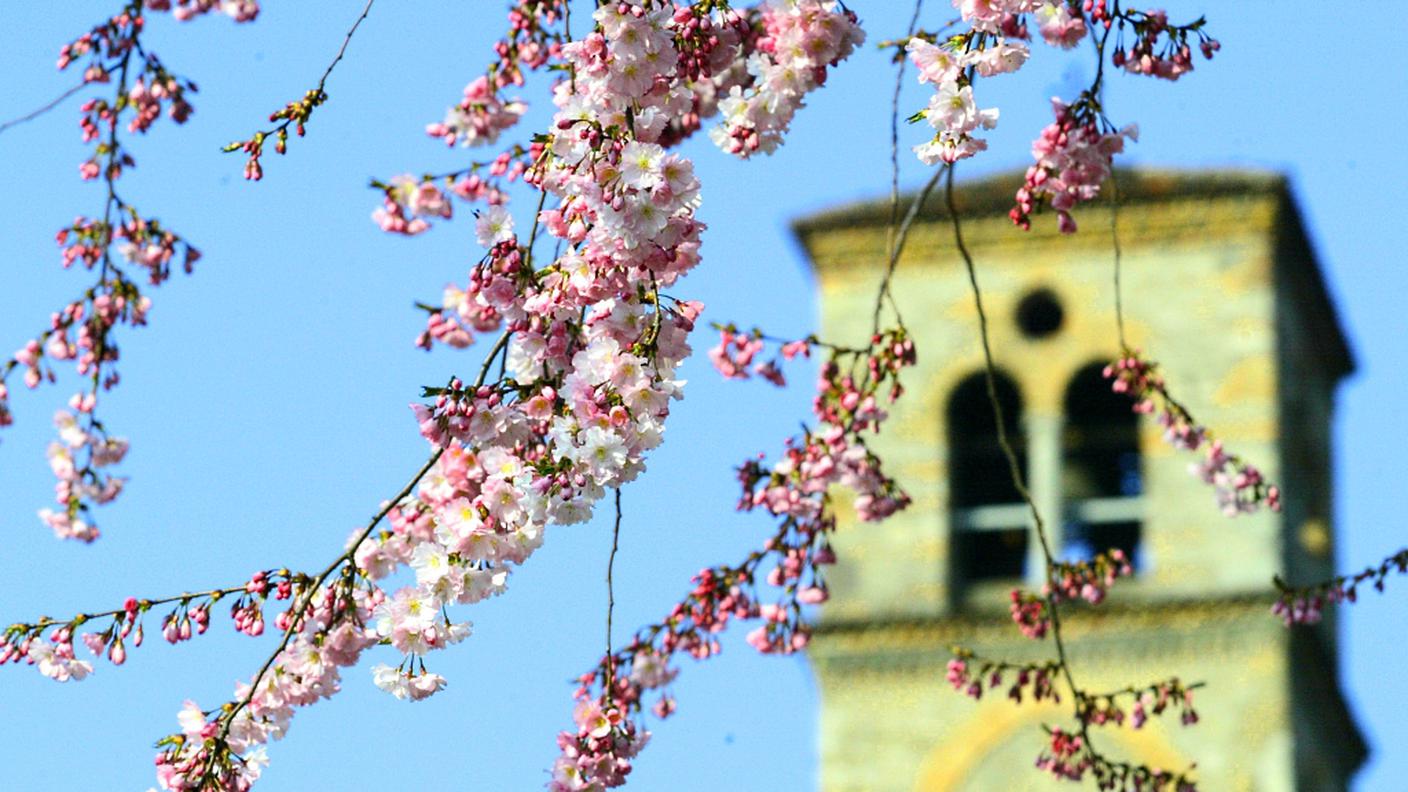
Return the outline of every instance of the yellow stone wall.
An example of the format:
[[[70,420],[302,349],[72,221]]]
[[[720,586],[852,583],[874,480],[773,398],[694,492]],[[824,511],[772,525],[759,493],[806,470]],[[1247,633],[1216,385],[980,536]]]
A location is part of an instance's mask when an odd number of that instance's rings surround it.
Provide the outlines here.
[[[1118,211],[1128,340],[1160,363],[1174,394],[1234,450],[1280,481],[1283,455],[1296,464],[1286,515],[1220,516],[1211,489],[1187,473],[1196,457],[1165,445],[1153,420],[1141,423],[1144,568],[1136,580],[1118,584],[1109,604],[1072,619],[1073,659],[1082,683],[1099,691],[1176,676],[1209,683],[1199,701],[1203,722],[1188,730],[1174,723],[1104,734],[1101,746],[1135,761],[1181,767],[1196,759],[1203,790],[1342,790],[1344,770],[1327,770],[1338,751],[1356,755],[1352,743],[1316,749],[1292,726],[1297,717],[1323,716],[1291,689],[1289,633],[1265,612],[1272,575],[1332,569],[1329,497],[1328,431],[1334,383],[1343,372],[1302,354],[1325,327],[1284,269],[1314,262],[1286,263],[1287,200],[1279,179],[1241,176],[1247,189],[1183,190],[1134,197]],[[822,788],[828,792],[1054,789],[1031,766],[1043,742],[1038,723],[1059,720],[1061,713],[999,700],[971,701],[948,688],[943,670],[955,642],[994,657],[1045,659],[1052,647],[1023,639],[1005,615],[1005,589],[977,589],[958,607],[947,579],[949,538],[945,410],[955,384],[983,368],[976,312],[948,219],[932,208],[915,224],[892,287],[919,352],[919,364],[906,374],[907,391],[874,447],[915,501],[910,509],[877,525],[843,522],[834,541],[841,561],[828,577],[833,595],[810,653],[822,688]],[[1081,233],[1063,238],[1044,215],[1027,234],[1013,228],[1002,211],[973,211],[963,224],[982,284],[996,362],[1021,391],[1027,430],[1059,425],[1067,386],[1077,370],[1118,354],[1109,208],[1107,204],[1080,209]],[[818,272],[824,338],[845,344],[867,337],[887,242],[881,212],[860,210],[802,222],[798,230]],[[1018,300],[1042,286],[1056,293],[1065,311],[1061,331],[1042,340],[1023,337],[1013,317]],[[1319,638],[1333,680],[1333,631],[1326,627]],[[1298,426],[1281,426],[1287,404]],[[1340,701],[1332,680],[1327,701]]]

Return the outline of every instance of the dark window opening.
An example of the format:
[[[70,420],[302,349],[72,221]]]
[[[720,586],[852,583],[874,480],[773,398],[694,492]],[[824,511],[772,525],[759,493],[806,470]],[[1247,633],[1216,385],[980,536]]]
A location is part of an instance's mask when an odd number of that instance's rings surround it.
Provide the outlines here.
[[[1064,311],[1055,293],[1049,289],[1041,288],[1026,295],[1018,304],[1015,318],[1022,333],[1029,338],[1037,339],[1046,337],[1057,332],[1063,324]]]
[[[1008,462],[998,440],[997,427],[983,374],[975,374],[963,381],[955,390],[948,409],[948,425],[950,460],[950,503],[952,508],[959,509],[986,505],[1020,503],[1022,499],[1013,482]],[[1022,409],[1020,395],[1011,380],[1000,374],[996,379],[996,392],[1009,438],[1023,471],[1026,467],[1025,445],[1020,424]]]
[[[1139,439],[1139,418],[1129,398],[1113,391],[1102,373],[1103,364],[1092,364],[1080,370],[1070,382],[1065,399],[1066,420],[1063,441],[1062,498],[1065,515],[1062,536],[1062,556],[1069,561],[1087,560],[1098,554],[1119,548],[1137,571],[1142,566],[1141,549],[1142,527],[1140,519],[1143,484]]]
[[[985,375],[979,372],[965,379],[954,391],[947,410],[949,461],[950,504],[953,518],[952,570],[957,585],[981,581],[1022,578],[1026,572],[1029,534],[1023,500],[1014,483],[1011,468],[999,440],[999,434]],[[1009,443],[1024,474],[1027,465],[1020,394],[1012,380],[999,372],[994,379],[994,388]]]
[[[1102,373],[1102,365],[1085,367],[1073,380],[1066,395],[1066,427],[1064,441],[1063,494],[1066,500],[1092,498],[1132,497],[1142,494],[1143,487],[1138,432],[1138,417],[1129,398],[1113,391]]]
[[[1024,527],[996,530],[966,530],[955,532],[956,563],[963,572],[965,582],[988,580],[1021,578],[1025,576],[1029,536],[1028,530]]]

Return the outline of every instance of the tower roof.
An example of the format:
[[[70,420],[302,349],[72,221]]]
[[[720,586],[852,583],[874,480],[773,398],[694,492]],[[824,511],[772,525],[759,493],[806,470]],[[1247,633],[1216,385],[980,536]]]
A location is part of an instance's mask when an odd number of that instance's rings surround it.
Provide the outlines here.
[[[1278,275],[1287,279],[1286,285],[1303,296],[1300,318],[1316,331],[1317,355],[1337,377],[1354,371],[1354,358],[1286,176],[1275,172],[1243,170],[1171,170],[1117,169],[1119,207],[1149,206],[1172,201],[1263,198],[1274,204],[1273,232]],[[891,208],[887,198],[849,204],[802,217],[792,223],[792,230],[814,263],[817,259],[814,241],[832,232],[885,226],[890,222]],[[1011,171],[960,183],[954,197],[960,217],[976,219],[1003,218],[1013,204],[1013,196],[1023,180],[1023,171]],[[931,224],[948,218],[939,190],[935,190],[916,216],[916,224]],[[1033,245],[1058,235],[1053,222],[1036,224],[1029,233],[1011,229],[1012,235],[1024,234]],[[1113,203],[1108,188],[1090,207],[1110,207]],[[901,196],[901,212],[906,209],[917,193]],[[874,261],[854,260],[858,265],[869,266]],[[1101,227],[1087,221],[1087,227]]]

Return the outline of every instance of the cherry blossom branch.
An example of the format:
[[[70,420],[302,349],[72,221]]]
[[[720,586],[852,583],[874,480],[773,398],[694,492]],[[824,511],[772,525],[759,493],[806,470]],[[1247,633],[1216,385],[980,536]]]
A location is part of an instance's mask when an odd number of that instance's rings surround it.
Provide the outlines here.
[[[118,13],[62,47],[57,65],[61,71],[86,58],[82,86],[112,83],[110,96],[91,98],[80,107],[82,139],[94,144],[91,155],[79,166],[84,180],[103,179],[105,191],[101,220],[81,217],[57,234],[65,269],[80,261],[89,270],[98,269],[95,284],[51,316],[49,328],[36,336],[0,366],[0,428],[13,422],[7,379],[17,368],[25,367],[24,382],[31,390],[45,380],[56,381],[55,368],[45,360],[72,361],[78,374],[88,380],[86,390],[69,399],[70,412],[61,410],[55,417],[61,441],[50,444],[48,455],[56,480],[56,501],[63,510],[42,509],[39,516],[60,537],[92,542],[99,533],[90,516],[91,506],[108,502],[118,495],[125,481],[104,469],[120,461],[128,449],[125,439],[110,437],[96,413],[99,392],[113,388],[119,379],[115,366],[119,356],[114,330],[118,324],[143,325],[151,303],[114,257],[114,244],[125,261],[145,270],[153,287],[170,277],[172,260],[183,249],[185,270],[189,273],[200,252],[152,218],[144,218],[118,194],[116,181],[135,161],[119,134],[118,124],[128,116],[127,132],[144,133],[166,112],[177,125],[184,122],[194,110],[185,97],[196,90],[194,83],[169,72],[156,55],[145,49],[140,38],[145,26],[144,9],[171,10],[171,6],[130,0]],[[238,19],[251,19],[258,5],[248,2],[228,5],[226,11]],[[175,15],[185,20],[212,9],[178,2]]]
[[[15,623],[6,628],[0,640],[0,664],[26,662],[37,666],[40,673],[57,681],[80,680],[93,671],[91,663],[77,659],[74,653],[74,639],[79,628],[108,617],[112,620],[104,630],[82,634],[82,640],[94,656],[106,655],[114,665],[123,665],[127,656],[125,642],[130,636],[133,647],[140,647],[144,641],[144,615],[155,606],[178,603],[162,620],[161,635],[170,643],[174,644],[206,632],[212,607],[228,595],[240,595],[230,610],[237,631],[252,636],[259,636],[264,630],[262,607],[272,589],[275,600],[297,598],[308,585],[311,578],[303,574],[279,569],[256,572],[247,583],[236,586],[155,598],[128,597],[121,608],[91,613],[81,613],[65,619],[43,617],[32,623]],[[46,642],[43,632],[54,627]]]
[[[1325,604],[1352,603],[1357,602],[1359,585],[1372,581],[1372,587],[1381,594],[1384,590],[1387,578],[1392,574],[1408,574],[1408,547],[1387,557],[1376,565],[1372,565],[1356,573],[1336,576],[1316,584],[1302,587],[1290,586],[1278,574],[1272,580],[1279,593],[1271,611],[1281,618],[1288,627],[1295,624],[1313,624],[1319,622]]]
[[[1073,734],[1049,727],[1050,746],[1039,758],[1036,766],[1060,778],[1080,780],[1088,771],[1102,789],[1193,789],[1186,773],[1175,775],[1141,766],[1111,761],[1093,745],[1088,727],[1104,711],[1091,708],[1096,699],[1076,683],[1062,634],[1060,601],[1076,591],[1097,603],[1103,596],[1103,586],[1119,574],[1128,574],[1128,565],[1121,556],[1103,556],[1085,564],[1063,565],[1056,561],[1043,519],[1027,487],[1020,462],[1008,436],[1002,406],[996,391],[996,368],[993,360],[986,313],[972,255],[966,246],[954,196],[954,167],[949,167],[945,190],[946,208],[953,228],[954,242],[965,265],[977,313],[987,395],[992,409],[1000,447],[1007,462],[1012,484],[1026,505],[1043,555],[1045,584],[1041,598],[1013,590],[1012,616],[1028,637],[1043,638],[1048,624],[1057,655],[1054,668],[1058,670],[1073,698],[1077,731]],[[1099,592],[1094,598],[1088,591]]]
[[[271,137],[275,137],[275,150],[280,156],[286,153],[289,127],[294,126],[297,136],[302,138],[305,134],[305,126],[315,110],[327,100],[326,83],[337,65],[341,62],[356,31],[369,14],[375,0],[368,0],[361,12],[347,32],[333,60],[328,64],[315,87],[307,91],[301,99],[289,103],[283,108],[271,114],[269,122],[281,122],[268,129],[255,132],[249,139],[230,143],[221,150],[227,153],[242,151],[248,155],[244,171],[245,179],[257,181],[262,178],[263,170],[260,161],[265,141]]]
[[[693,576],[694,589],[671,610],[667,618],[639,629],[629,646],[614,654],[609,650],[594,670],[579,678],[574,730],[558,735],[562,754],[553,769],[552,790],[622,786],[646,735],[636,718],[644,712],[646,693],[665,687],[678,672],[669,665],[678,653],[703,660],[721,651],[716,636],[735,620],[762,620],[746,641],[762,653],[791,654],[807,646],[811,629],[802,615],[803,606],[821,603],[829,597],[821,569],[837,560],[827,537],[836,525],[828,486],[837,482],[857,490],[856,509],[862,520],[879,520],[908,505],[910,499],[880,469],[880,461],[866,446],[862,435],[877,431],[885,415],[875,402],[886,385],[892,401],[903,391],[898,381],[900,369],[914,362],[913,346],[901,328],[885,332],[867,350],[834,350],[824,368],[814,411],[822,425],[788,441],[785,457],[770,469],[752,459],[737,469],[743,489],[739,510],[762,508],[781,519],[772,537],[737,564],[710,567]],[[662,690],[653,702],[652,711],[663,719],[675,710],[674,698]],[[777,602],[765,602],[759,579],[769,563],[766,584],[782,590]],[[847,374],[846,358],[864,359],[859,379]]]

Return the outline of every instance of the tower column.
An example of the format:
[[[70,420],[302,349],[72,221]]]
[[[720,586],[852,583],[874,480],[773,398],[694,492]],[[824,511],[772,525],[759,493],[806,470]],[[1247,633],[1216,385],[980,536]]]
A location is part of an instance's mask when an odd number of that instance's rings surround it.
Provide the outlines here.
[[[1052,553],[1059,557],[1062,551],[1062,531],[1064,522],[1062,513],[1061,470],[1063,417],[1058,413],[1029,412],[1025,419],[1028,448],[1028,486],[1034,503],[1044,522]],[[1045,563],[1039,539],[1032,524],[1032,536],[1028,545],[1027,574],[1028,584],[1038,588],[1043,582]]]

